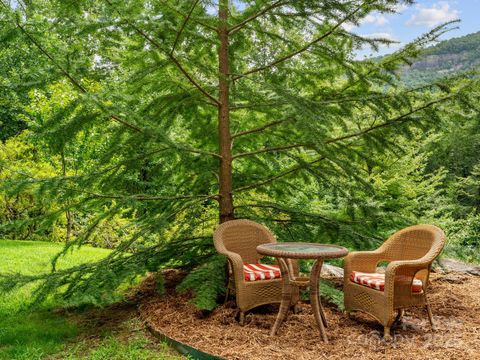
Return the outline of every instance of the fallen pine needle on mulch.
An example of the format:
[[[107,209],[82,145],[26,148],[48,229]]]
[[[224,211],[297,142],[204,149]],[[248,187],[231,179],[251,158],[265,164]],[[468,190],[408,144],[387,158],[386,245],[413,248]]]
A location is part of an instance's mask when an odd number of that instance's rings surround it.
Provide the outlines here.
[[[431,331],[425,309],[415,308],[406,311],[402,322],[393,328],[394,340],[386,343],[382,338],[383,327],[367,315],[356,313],[349,319],[334,307],[324,304],[328,324],[327,333],[329,344],[322,342],[308,303],[302,303],[300,314],[290,313],[276,336],[272,337],[268,333],[274,322],[279,306],[273,305],[261,307],[248,313],[243,327],[235,320],[236,310],[233,300],[206,316],[199,312],[189,301],[189,295],[179,295],[173,289],[178,280],[178,274],[166,272],[167,294],[144,297],[139,306],[140,317],[154,330],[208,353],[228,359],[344,359],[348,358],[365,359],[480,359],[480,277],[463,274],[432,274],[429,297],[437,328],[436,332]],[[155,286],[153,276],[144,283],[146,287]]]

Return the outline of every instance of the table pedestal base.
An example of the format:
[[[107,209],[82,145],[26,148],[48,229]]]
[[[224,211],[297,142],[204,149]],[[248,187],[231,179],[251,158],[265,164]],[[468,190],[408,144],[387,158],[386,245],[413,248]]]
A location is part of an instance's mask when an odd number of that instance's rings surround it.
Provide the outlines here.
[[[313,313],[323,341],[328,342],[325,329],[327,325],[326,319],[320,299],[319,295],[319,283],[321,270],[323,263],[323,259],[317,259],[314,264],[311,271],[310,278],[306,278],[294,277],[292,271],[283,258],[278,258],[283,280],[282,295],[282,299],[277,317],[270,334],[272,336],[276,334],[280,325],[286,319],[291,302],[294,288],[301,288],[310,287],[310,301]]]

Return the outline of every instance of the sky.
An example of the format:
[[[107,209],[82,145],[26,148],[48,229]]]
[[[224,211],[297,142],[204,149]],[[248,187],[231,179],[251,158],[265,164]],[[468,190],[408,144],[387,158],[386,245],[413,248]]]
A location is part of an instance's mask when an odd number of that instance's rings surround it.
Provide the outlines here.
[[[376,56],[392,52],[401,46],[427,32],[436,26],[448,21],[460,18],[461,22],[456,25],[460,28],[442,35],[441,40],[462,36],[474,32],[480,31],[480,0],[453,0],[449,1],[437,0],[417,0],[415,4],[409,7],[403,6],[399,7],[400,13],[392,14],[385,14],[373,13],[367,16],[359,27],[347,29],[360,35],[387,38],[400,42],[386,47],[382,47],[378,52],[372,55]],[[363,50],[358,53],[356,57],[364,57],[372,54],[371,50]]]

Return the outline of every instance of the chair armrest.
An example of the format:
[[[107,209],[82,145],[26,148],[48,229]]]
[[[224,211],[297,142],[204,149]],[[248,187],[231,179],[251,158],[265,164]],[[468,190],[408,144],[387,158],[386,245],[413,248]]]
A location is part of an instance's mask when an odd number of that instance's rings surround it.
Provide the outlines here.
[[[414,260],[409,260],[393,261],[388,264],[385,274],[385,294],[393,294],[395,288],[399,291],[407,293],[411,292],[411,288],[414,277],[420,271],[425,270],[429,271],[431,264],[433,261],[430,257],[426,256],[422,258]],[[427,287],[428,276],[423,279],[423,290]],[[395,283],[396,278],[400,277],[405,281]]]
[[[409,276],[411,274],[415,275],[419,270],[429,269],[434,259],[432,259],[428,256],[421,257],[423,258],[412,260],[399,260],[390,262],[387,267],[386,272],[386,279],[388,276],[403,275]]]
[[[239,284],[244,281],[243,268],[244,263],[240,255],[236,253],[228,251],[227,252],[226,250],[219,253],[225,256],[226,256],[228,260],[231,265],[233,273],[233,276],[235,284]]]
[[[368,251],[351,252],[345,257],[344,262],[344,273],[345,279],[348,279],[352,271],[356,271],[365,272],[369,273],[376,272],[376,267],[379,261],[384,260],[384,256],[383,252],[378,250]]]

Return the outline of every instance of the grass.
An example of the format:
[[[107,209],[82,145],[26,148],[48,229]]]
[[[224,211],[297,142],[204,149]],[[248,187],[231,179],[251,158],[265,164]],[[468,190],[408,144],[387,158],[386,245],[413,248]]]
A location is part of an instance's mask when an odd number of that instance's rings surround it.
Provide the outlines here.
[[[92,341],[90,337],[86,337],[69,345],[66,350],[49,357],[50,360],[64,359],[73,360],[81,360],[85,359],[96,360],[106,359],[125,360],[149,360],[153,359],[160,360],[167,360],[180,359],[180,357],[173,354],[166,344],[157,344],[144,334],[143,329],[143,325],[137,318],[124,321],[119,329],[107,331],[100,339],[93,341],[94,345],[92,350]]]
[[[69,353],[61,357],[61,359],[70,360],[90,359],[93,360],[109,359],[126,360],[149,360],[153,359],[164,360],[171,359],[173,355],[168,355],[169,350],[167,345],[162,345],[161,351],[159,354],[158,350],[150,350],[145,348],[148,346],[148,341],[142,338],[140,339],[133,339],[127,344],[120,343],[114,338],[107,338],[102,344],[89,353],[88,357],[84,357],[82,348],[89,345],[82,344]]]
[[[26,359],[30,360],[47,358],[58,359],[179,359],[164,347],[157,344],[149,338],[139,323],[135,325],[131,310],[120,312],[121,317],[114,324],[99,331],[96,324],[83,321],[92,315],[87,313],[81,314],[75,313],[61,314],[53,310],[61,305],[52,301],[32,310],[27,309],[25,305],[31,297],[34,286],[33,284],[7,294],[0,294],[0,359]],[[23,241],[0,240],[0,273],[17,272],[25,274],[36,274],[49,271],[51,259],[62,249],[63,245],[54,243]],[[98,260],[106,256],[110,251],[86,246],[67,254],[59,260],[58,268],[65,268]],[[102,323],[108,323],[109,317],[108,310],[104,310]],[[114,316],[119,316],[118,310]]]

